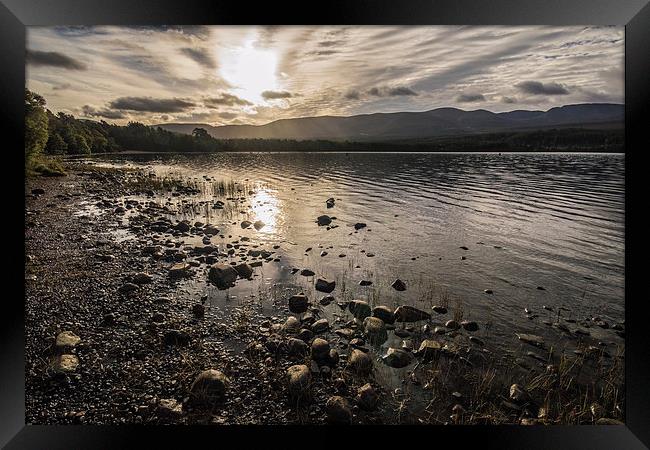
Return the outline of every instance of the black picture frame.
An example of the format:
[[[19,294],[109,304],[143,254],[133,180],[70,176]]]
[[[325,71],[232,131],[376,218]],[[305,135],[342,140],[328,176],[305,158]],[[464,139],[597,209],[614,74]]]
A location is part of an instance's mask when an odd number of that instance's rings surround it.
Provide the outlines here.
[[[4,154],[11,168],[2,180],[13,207],[7,214],[24,215],[24,198],[16,191],[23,175],[20,149],[23,145],[23,110],[25,79],[25,27],[39,25],[282,24],[347,24],[352,25],[371,24],[412,25],[440,24],[489,25],[625,25],[625,77],[626,275],[625,299],[626,331],[626,399],[625,426],[494,426],[421,427],[409,431],[355,429],[368,438],[380,438],[384,446],[392,436],[398,441],[416,432],[436,446],[465,444],[467,438],[482,448],[548,448],[633,449],[650,447],[650,351],[646,348],[647,318],[643,312],[644,298],[632,293],[642,292],[642,278],[634,275],[633,255],[639,255],[637,225],[644,208],[632,208],[632,197],[641,191],[642,152],[650,151],[650,141],[646,129],[650,121],[650,5],[647,0],[401,0],[330,0],[320,3],[290,4],[195,0],[172,1],[134,0],[2,0],[0,7],[0,28],[3,65],[0,74],[0,113],[6,129],[3,140]],[[301,438],[295,437],[293,430],[257,427],[253,430],[236,427],[64,426],[25,426],[24,365],[24,310],[19,295],[24,292],[22,267],[19,261],[24,261],[24,248],[17,237],[22,232],[17,225],[6,223],[6,232],[15,246],[5,257],[17,273],[6,272],[5,284],[18,288],[2,300],[1,325],[0,444],[10,448],[109,448],[134,446],[144,437],[148,447],[187,445],[188,439],[202,438],[220,446],[235,432],[238,439],[258,438],[271,431],[281,431],[278,443],[290,446],[288,439],[315,441],[335,439],[329,432],[313,430]]]

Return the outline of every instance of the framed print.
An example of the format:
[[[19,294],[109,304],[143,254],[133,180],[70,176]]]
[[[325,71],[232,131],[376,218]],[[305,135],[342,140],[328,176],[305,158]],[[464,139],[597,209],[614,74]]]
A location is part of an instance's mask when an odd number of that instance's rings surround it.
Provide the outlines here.
[[[422,433],[453,444],[470,439],[487,448],[645,448],[648,444],[648,353],[644,345],[645,316],[631,254],[637,254],[639,210],[633,206],[647,135],[650,8],[644,1],[496,2],[332,2],[286,13],[277,5],[252,6],[222,2],[33,2],[3,1],[3,111],[12,179],[5,190],[24,219],[24,241],[9,238],[23,272],[6,279],[23,293],[24,304],[12,296],[5,314],[2,442],[9,448],[82,448],[130,446],[135,435],[169,447],[193,438],[257,437],[269,432],[321,433],[326,426],[347,425],[350,434],[396,437]],[[24,196],[16,195],[14,183],[23,183]],[[22,164],[15,149],[25,148]]]

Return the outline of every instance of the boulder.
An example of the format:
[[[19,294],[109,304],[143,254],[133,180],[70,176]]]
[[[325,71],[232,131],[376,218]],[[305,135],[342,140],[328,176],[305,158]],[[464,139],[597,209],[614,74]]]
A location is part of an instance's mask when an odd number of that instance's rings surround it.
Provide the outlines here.
[[[439,314],[446,314],[448,310],[447,309],[446,307],[442,306],[433,306],[432,309],[435,312]]]
[[[221,290],[229,288],[233,286],[237,278],[238,274],[236,270],[230,265],[222,264],[219,263],[212,266],[209,271],[208,276],[209,280],[214,284]]]
[[[301,397],[305,395],[311,381],[311,371],[307,365],[293,365],[287,369],[288,390],[292,397]]]
[[[386,355],[382,357],[383,362],[390,367],[397,368],[402,368],[408,366],[412,362],[414,358],[412,353],[403,349],[389,348]]]
[[[353,300],[349,303],[348,308],[350,311],[357,319],[362,320],[371,315],[371,309],[369,305],[366,301],[360,300]]]
[[[372,370],[372,360],[369,355],[358,349],[353,349],[349,356],[348,361],[347,367],[353,372],[360,375],[368,375]]]
[[[402,280],[398,279],[396,279],[391,285],[395,290],[400,291],[405,291],[406,289],[406,285]]]
[[[330,293],[334,290],[336,286],[336,282],[335,281],[331,281],[323,278],[319,278],[316,282],[315,289],[318,291],[326,293]]]
[[[371,411],[375,409],[377,405],[379,400],[379,396],[375,390],[369,382],[359,388],[357,391],[356,401],[360,408],[367,411]]]
[[[385,306],[378,306],[372,309],[372,316],[381,319],[384,323],[389,324],[393,324],[395,321],[395,316],[392,310]]]
[[[132,276],[132,282],[136,284],[147,284],[152,282],[154,278],[150,275],[146,273],[142,272],[138,273],[137,273]]]
[[[253,223],[247,220],[243,220],[240,225],[242,229],[244,229],[249,228],[252,224]]]
[[[445,323],[445,327],[450,328],[448,329],[456,330],[460,328],[460,326],[457,321],[453,320],[450,320]]]
[[[182,416],[182,404],[174,399],[159,399],[156,411],[159,417],[172,419],[173,418],[178,418]]]
[[[262,229],[266,224],[263,221],[259,220],[253,223],[253,227],[258,231]]]
[[[320,299],[319,302],[321,305],[326,306],[335,301],[335,298],[332,296],[327,295],[329,296],[325,296]]]
[[[329,359],[330,347],[329,343],[327,340],[320,338],[315,338],[312,343],[311,348],[311,356],[314,361],[321,362],[325,362]]]
[[[291,356],[304,356],[308,354],[310,350],[309,345],[300,339],[294,338],[290,338],[287,342],[286,349],[287,347],[287,353]]]
[[[327,422],[331,424],[350,424],[352,417],[352,413],[347,401],[344,397],[338,396],[334,396],[329,398],[325,406],[325,410],[327,417]]]
[[[302,269],[300,272],[301,275],[304,276],[308,277],[316,275],[314,274],[316,273],[309,269]]]
[[[301,314],[307,311],[309,304],[308,298],[303,294],[305,293],[300,293],[289,298],[289,310],[293,313],[297,314]]]
[[[384,322],[380,318],[374,317],[366,317],[364,320],[364,330],[369,342],[373,345],[379,346],[388,340],[388,336],[386,328]]]
[[[394,313],[395,317],[398,322],[415,322],[423,320],[429,320],[432,316],[428,313],[411,306],[404,305],[397,308]]]
[[[315,333],[321,333],[328,330],[330,326],[328,320],[324,318],[314,322],[311,326],[311,330]]]
[[[245,263],[237,264],[234,268],[240,278],[246,279],[250,279],[253,273],[253,269],[249,264]]]
[[[208,369],[201,372],[195,379],[190,389],[190,396],[193,401],[198,404],[213,404],[222,401],[225,397],[227,388],[229,384],[229,380],[221,371],[214,369]]]
[[[282,331],[288,334],[293,334],[297,332],[300,328],[300,322],[293,316],[289,316],[286,321],[283,325],[282,327]]]
[[[478,331],[479,327],[476,321],[462,321],[460,325],[466,330],[472,332]]]
[[[357,222],[359,223],[355,223],[354,226],[355,230],[359,230],[366,227],[367,226],[366,223]]]
[[[421,344],[417,352],[417,356],[422,357],[425,361],[429,361],[438,355],[442,348],[442,345],[437,341],[426,339]]]

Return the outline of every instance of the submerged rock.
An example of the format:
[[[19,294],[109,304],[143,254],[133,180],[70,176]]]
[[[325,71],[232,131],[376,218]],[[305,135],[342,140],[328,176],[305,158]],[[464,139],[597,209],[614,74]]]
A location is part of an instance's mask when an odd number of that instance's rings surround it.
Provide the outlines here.
[[[234,268],[237,273],[241,278],[246,279],[250,279],[253,273],[253,269],[249,264],[245,263],[237,264]]]
[[[263,221],[259,220],[252,225],[258,231],[262,229],[266,224]]]
[[[326,215],[322,215],[317,218],[317,222],[319,226],[326,226],[330,224],[331,224],[332,220],[330,216]]]
[[[402,280],[398,279],[396,279],[391,285],[395,290],[400,291],[405,291],[406,289],[406,285]]]
[[[539,346],[543,345],[543,338],[539,336],[530,334],[519,333],[515,333],[518,339],[522,341],[532,345]]]
[[[359,223],[355,223],[354,226],[355,230],[359,230],[366,227],[367,226],[366,223],[357,222]]]
[[[385,306],[378,306],[372,309],[372,316],[381,319],[384,323],[389,324],[393,324],[395,321],[395,316],[392,310]]]
[[[383,362],[390,367],[397,368],[402,368],[408,366],[412,362],[414,358],[412,353],[403,349],[389,348],[386,355],[382,357]]]
[[[428,313],[411,306],[404,305],[397,308],[394,313],[397,321],[400,322],[414,322],[424,320],[429,320],[432,316]]]
[[[476,332],[479,328],[477,322],[473,321],[462,321],[460,325],[466,330],[472,332]]]
[[[432,309],[435,312],[439,314],[446,314],[448,311],[446,307],[442,306],[433,306]]]
[[[334,290],[336,286],[336,282],[335,281],[331,281],[323,278],[319,278],[316,282],[315,289],[318,291],[326,293],[330,293]]]
[[[357,319],[362,320],[371,315],[371,310],[369,305],[366,301],[360,300],[353,300],[349,303],[348,308],[350,311]]]
[[[231,265],[222,264],[218,263],[211,267],[208,273],[208,277],[210,281],[218,287],[218,289],[226,289],[232,287],[237,279],[238,273]]]

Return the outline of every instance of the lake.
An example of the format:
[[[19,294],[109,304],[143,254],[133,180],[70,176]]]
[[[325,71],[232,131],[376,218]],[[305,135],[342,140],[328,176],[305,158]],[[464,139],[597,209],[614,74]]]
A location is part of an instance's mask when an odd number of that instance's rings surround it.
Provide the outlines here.
[[[290,268],[308,268],[338,282],[334,297],[360,298],[391,307],[406,303],[431,312],[431,307],[442,302],[465,319],[476,320],[481,328],[478,334],[489,347],[515,350],[521,346],[514,333],[531,333],[573,349],[575,342],[564,340],[564,331],[550,326],[551,322],[566,321],[571,329],[578,322],[597,317],[611,324],[624,322],[624,155],[619,154],[299,153],[222,153],[214,154],[132,154],[95,157],[103,164],[143,167],[162,179],[189,179],[202,193],[191,197],[163,195],[154,200],[172,207],[173,217],[213,223],[235,239],[245,235],[264,248],[275,245],[282,262],[261,272],[264,284],[295,284],[314,295],[313,280],[290,273]],[[232,183],[242,200],[236,207],[214,210],[211,202],[223,197],[223,183]],[[608,330],[593,326],[589,328],[592,337],[623,345],[624,341]],[[265,222],[263,229],[242,229],[238,223],[244,220]],[[243,295],[258,288],[239,283],[228,295]],[[316,217],[326,214],[335,217],[330,228],[316,224]],[[406,283],[407,289],[400,293],[389,286],[397,277]],[[223,304],[224,292],[213,292],[216,304]],[[200,238],[188,237],[185,243],[200,244]],[[327,208],[326,199],[335,198],[335,207]],[[359,286],[360,279],[373,281],[371,286]],[[355,231],[356,222],[367,223],[367,227]],[[434,315],[434,324],[450,319]],[[194,288],[206,290],[203,279]]]

